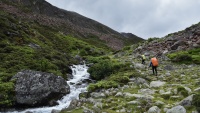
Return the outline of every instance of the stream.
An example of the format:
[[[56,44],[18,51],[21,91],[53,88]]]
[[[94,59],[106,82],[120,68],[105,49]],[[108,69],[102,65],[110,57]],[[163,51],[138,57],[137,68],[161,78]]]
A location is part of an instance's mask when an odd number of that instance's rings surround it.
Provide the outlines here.
[[[37,113],[51,113],[52,110],[62,110],[63,108],[67,108],[70,104],[70,102],[74,99],[79,99],[79,94],[86,91],[86,89],[88,85],[88,83],[84,83],[81,81],[88,79],[89,79],[89,73],[87,72],[88,68],[85,64],[81,65],[75,65],[71,66],[73,78],[67,81],[67,82],[70,87],[70,93],[66,95],[56,102],[60,103],[59,104],[59,105],[51,107],[32,108],[24,110],[25,111],[15,111],[11,113],[24,113],[28,112]]]

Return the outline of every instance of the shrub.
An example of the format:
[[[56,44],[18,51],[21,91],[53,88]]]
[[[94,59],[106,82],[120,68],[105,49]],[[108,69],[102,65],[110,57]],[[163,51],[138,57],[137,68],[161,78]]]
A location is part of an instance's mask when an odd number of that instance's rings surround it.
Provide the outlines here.
[[[179,94],[180,94],[184,96],[185,97],[187,97],[189,95],[188,92],[184,87],[180,86],[177,88],[178,95]]]
[[[92,79],[99,80],[100,80],[106,77],[107,76],[109,76],[113,71],[113,69],[112,62],[108,60],[104,60],[106,61],[100,61],[100,62],[95,64],[91,67],[90,67],[88,71],[90,74]]]
[[[198,112],[200,112],[200,91],[199,93],[194,95],[193,97],[192,104],[193,105],[195,106]]]
[[[89,57],[86,57],[88,63],[97,63],[102,61],[103,62],[105,60],[109,60],[111,59],[107,56],[103,56],[97,57],[87,56]]]
[[[121,75],[122,76],[119,75],[115,75],[117,76],[113,76],[109,79],[115,81],[119,83],[125,83],[129,82],[129,77]]]
[[[174,62],[184,63],[189,64],[193,63],[200,64],[200,58],[199,54],[200,52],[200,48],[195,48],[197,49],[194,49],[186,51],[181,51],[169,54],[167,56]]]
[[[98,88],[96,84],[89,84],[89,86],[87,88],[88,92],[92,92],[96,90]]]

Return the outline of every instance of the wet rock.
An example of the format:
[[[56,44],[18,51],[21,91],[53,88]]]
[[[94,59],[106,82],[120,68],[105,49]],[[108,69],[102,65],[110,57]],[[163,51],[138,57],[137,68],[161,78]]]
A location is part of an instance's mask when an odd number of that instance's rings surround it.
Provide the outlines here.
[[[51,112],[52,113],[60,113],[62,111],[60,110],[53,109]]]
[[[80,107],[82,105],[80,101],[79,103],[79,100],[75,99],[71,99],[73,100],[71,101],[69,106],[66,108],[62,109],[62,111],[69,111],[75,109],[76,107]]]

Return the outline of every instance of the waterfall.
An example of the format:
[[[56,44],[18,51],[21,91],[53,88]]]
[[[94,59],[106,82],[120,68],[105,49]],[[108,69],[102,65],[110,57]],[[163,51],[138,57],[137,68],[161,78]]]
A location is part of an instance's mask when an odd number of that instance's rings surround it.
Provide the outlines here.
[[[29,111],[35,113],[51,113],[52,110],[62,110],[63,108],[67,108],[72,100],[75,99],[79,99],[79,94],[86,91],[87,85],[89,84],[85,83],[80,83],[82,80],[90,78],[89,77],[89,73],[87,72],[88,68],[85,64],[81,65],[75,65],[71,66],[73,78],[67,81],[66,81],[70,87],[70,93],[66,95],[56,102],[60,103],[59,104],[59,105],[51,107],[32,108],[24,110],[25,111],[15,111],[11,113],[24,113]]]

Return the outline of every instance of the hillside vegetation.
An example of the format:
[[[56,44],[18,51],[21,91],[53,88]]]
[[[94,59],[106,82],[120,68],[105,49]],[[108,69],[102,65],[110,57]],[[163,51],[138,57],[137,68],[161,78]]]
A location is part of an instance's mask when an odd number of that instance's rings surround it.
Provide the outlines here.
[[[102,44],[96,44],[92,45],[84,41],[79,40],[69,35],[65,35],[58,30],[51,27],[45,26],[35,22],[26,21],[11,15],[3,11],[0,11],[0,28],[1,26],[0,33],[0,61],[1,59],[0,68],[0,95],[1,93],[0,100],[0,106],[6,106],[12,105],[12,101],[14,100],[14,85],[12,81],[10,81],[13,75],[22,70],[28,69],[33,70],[54,73],[54,74],[62,77],[67,78],[66,74],[71,72],[69,66],[73,64],[80,63],[80,61],[76,59],[76,55],[88,57],[86,56],[96,56],[103,55],[107,51],[111,51],[108,47]]]
[[[84,111],[90,112],[121,113],[141,113],[145,112],[154,113],[196,113],[200,111],[199,107],[200,103],[199,97],[200,93],[199,81],[200,73],[198,62],[200,58],[195,57],[196,62],[192,57],[194,55],[199,55],[199,48],[198,48],[183,52],[183,53],[187,53],[186,56],[191,56],[192,60],[184,59],[184,58],[177,61],[171,60],[167,58],[166,59],[161,57],[158,58],[159,62],[158,72],[158,76],[153,75],[151,68],[149,64],[151,56],[147,56],[145,65],[141,64],[141,60],[140,55],[132,53],[133,48],[129,46],[129,50],[126,46],[126,49],[114,54],[102,57],[99,57],[95,60],[91,60],[96,63],[89,69],[92,79],[99,80],[95,83],[93,83],[88,86],[88,95],[82,94],[80,96],[80,100],[77,100],[76,104],[72,102],[70,107],[74,109],[63,109],[60,113],[80,113]],[[181,53],[179,52],[168,54],[173,57],[178,59],[180,58],[176,56]]]
[[[163,38],[150,38],[145,42],[141,39],[135,40],[137,36],[130,34],[123,33],[121,34],[97,22],[73,12],[64,11],[53,6],[43,0],[40,1],[36,0],[1,0],[0,5],[0,35],[0,108],[10,108],[15,107],[15,80],[10,80],[16,73],[26,69],[52,73],[63,78],[68,79],[68,74],[72,73],[70,67],[73,64],[80,64],[84,59],[90,65],[89,72],[92,79],[97,81],[88,85],[88,92],[80,94],[80,100],[73,100],[69,107],[58,112],[64,113],[71,112],[78,113],[85,112],[124,113],[131,112],[138,113],[145,112],[152,113],[156,112],[161,113],[170,113],[177,107],[185,112],[180,113],[192,112],[196,113],[200,111],[199,104],[200,106],[200,81],[200,71],[199,67],[200,61],[200,33],[199,31],[200,27],[199,23],[179,32],[170,34]],[[149,67],[150,58],[155,55],[159,58],[158,76],[152,75],[152,71]],[[141,64],[141,53],[147,56],[145,65]]]

